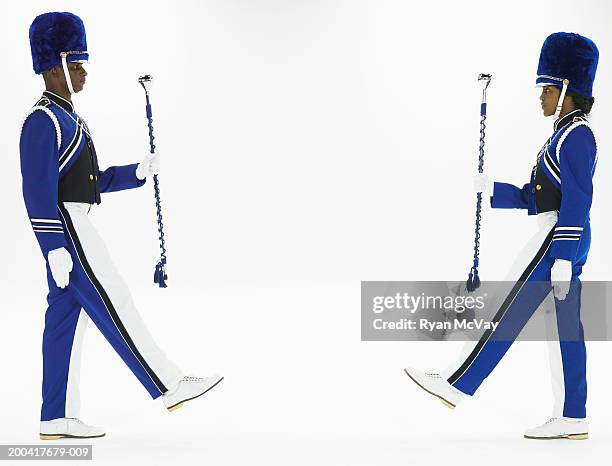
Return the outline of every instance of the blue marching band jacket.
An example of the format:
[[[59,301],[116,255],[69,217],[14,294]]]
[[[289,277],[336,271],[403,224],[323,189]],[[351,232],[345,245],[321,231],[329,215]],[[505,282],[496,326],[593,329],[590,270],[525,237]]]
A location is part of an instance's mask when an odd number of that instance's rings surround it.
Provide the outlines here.
[[[67,246],[59,211],[59,203],[74,202],[97,204],[101,202],[100,193],[117,191],[141,186],[146,182],[137,178],[135,173],[137,164],[123,166],[111,167],[103,171],[99,170],[96,152],[87,125],[75,111],[71,102],[49,91],[45,91],[34,107],[29,112],[23,123],[20,141],[21,168],[23,179],[23,194],[29,218],[44,256],[51,250]]]
[[[495,182],[493,195],[491,199],[491,206],[495,208],[518,208],[527,209],[529,216],[550,211],[558,211],[558,218],[550,251],[550,257],[574,261],[581,238],[590,232],[589,213],[592,200],[593,186],[592,180],[597,160],[597,151],[595,137],[582,110],[575,110],[557,120],[554,125],[554,132],[544,145],[538,155],[536,163],[532,171],[530,182],[519,188],[510,184]]]

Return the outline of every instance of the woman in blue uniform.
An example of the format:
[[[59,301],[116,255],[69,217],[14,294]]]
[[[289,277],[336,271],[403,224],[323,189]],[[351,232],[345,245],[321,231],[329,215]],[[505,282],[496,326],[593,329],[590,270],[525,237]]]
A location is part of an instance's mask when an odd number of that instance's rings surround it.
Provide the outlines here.
[[[491,207],[524,209],[538,219],[539,231],[523,250],[511,271],[511,280],[515,283],[493,318],[498,327],[483,334],[456,366],[444,374],[424,372],[411,368],[405,370],[408,376],[422,388],[454,409],[464,395],[473,395],[487,376],[492,372],[537,308],[550,293],[553,282],[556,312],[551,315],[559,341],[550,342],[555,402],[553,416],[547,423],[525,432],[525,438],[549,439],[556,438],[584,439],[588,437],[586,418],[586,353],[580,315],[580,275],[587,258],[591,237],[589,217],[593,191],[592,179],[597,161],[596,141],[587,118],[593,104],[592,88],[598,61],[598,51],[591,39],[572,33],[554,33],[546,39],[541,49],[536,82],[543,89],[540,98],[544,115],[554,117],[553,132],[539,152],[528,183],[520,188],[507,183],[491,181],[485,174],[476,175],[474,183],[475,190],[490,195]]]

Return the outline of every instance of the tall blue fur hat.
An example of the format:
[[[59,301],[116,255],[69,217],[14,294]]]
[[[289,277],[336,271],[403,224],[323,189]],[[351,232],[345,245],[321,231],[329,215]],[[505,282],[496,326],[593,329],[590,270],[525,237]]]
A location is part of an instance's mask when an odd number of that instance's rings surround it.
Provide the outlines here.
[[[29,34],[34,72],[39,74],[55,66],[62,64],[61,56],[63,52],[68,54],[66,58],[68,62],[80,62],[87,61],[89,57],[87,50],[86,35],[83,21],[77,16],[68,12],[51,12],[38,15],[32,23],[29,30]]]
[[[538,66],[536,83],[540,85],[547,84],[561,87],[565,79],[569,80],[568,89],[581,96],[588,98],[592,97],[592,89],[599,57],[598,49],[592,40],[578,34],[572,33],[558,32],[547,37],[542,47]]]

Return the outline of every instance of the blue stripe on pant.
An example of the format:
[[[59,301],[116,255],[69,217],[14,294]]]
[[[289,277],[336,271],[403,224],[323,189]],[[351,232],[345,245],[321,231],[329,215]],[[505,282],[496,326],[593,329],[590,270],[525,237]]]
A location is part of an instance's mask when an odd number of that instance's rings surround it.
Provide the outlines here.
[[[62,206],[60,210],[73,263],[69,286],[64,289],[57,288],[49,272],[48,279],[50,288],[43,340],[43,401],[41,421],[65,417],[74,409],[67,406],[72,353],[81,350],[73,344],[77,327],[77,322],[82,308],[125,363],[153,398],[157,398],[182,377],[180,370],[168,360],[152,339],[134,306],[126,286],[112,265],[102,242],[83,213],[78,210],[67,209]]]
[[[517,281],[495,315],[493,321],[498,323],[497,329],[485,332],[472,351],[456,371],[448,378],[448,382],[464,393],[473,395],[503,357],[530,318],[551,291],[550,275],[555,259],[548,255],[554,231],[554,226],[547,235],[539,249]],[[586,415],[586,353],[583,331],[580,319],[580,297],[581,285],[578,277],[585,262],[590,242],[590,236],[581,241],[579,248],[578,259],[573,265],[572,280],[570,290],[564,301],[555,300],[561,356],[563,367],[564,390],[563,416],[583,419]]]

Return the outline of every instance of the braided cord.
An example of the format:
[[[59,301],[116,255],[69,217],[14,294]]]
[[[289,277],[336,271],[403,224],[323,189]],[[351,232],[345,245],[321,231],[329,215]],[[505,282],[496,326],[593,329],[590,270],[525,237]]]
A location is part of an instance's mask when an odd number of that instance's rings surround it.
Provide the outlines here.
[[[155,268],[154,278],[154,282],[158,284],[160,288],[166,288],[167,275],[165,270],[166,262],[166,256],[165,235],[163,229],[163,221],[161,203],[160,191],[158,175],[153,175],[156,208],[158,229],[160,248],[160,260]],[[146,111],[148,123],[150,150],[151,154],[155,152],[155,145],[154,143],[152,110],[147,94],[147,100]]]
[[[470,293],[480,286],[480,281],[478,273],[479,259],[480,235],[482,200],[482,194],[480,191],[477,195],[475,229],[474,251],[473,264],[470,270],[468,279],[465,286]],[[481,103],[480,135],[479,152],[478,172],[483,173],[486,120],[486,103]]]

